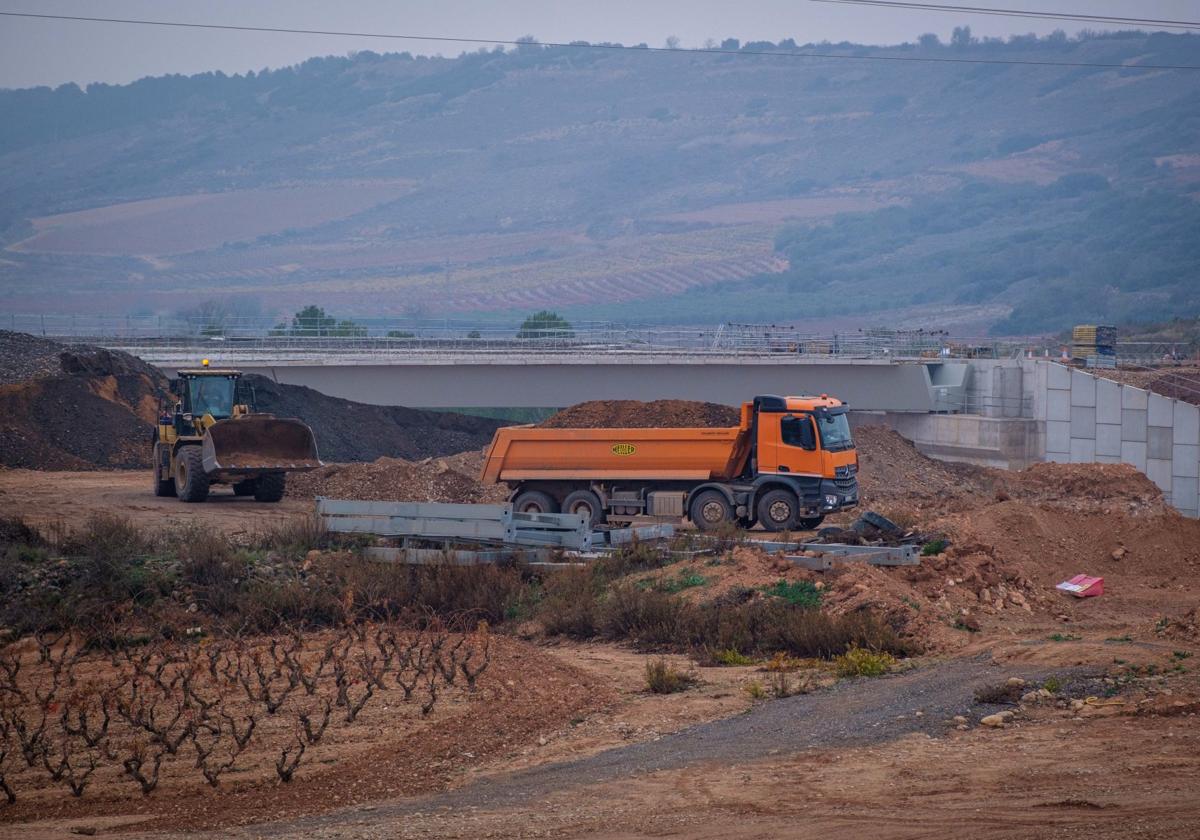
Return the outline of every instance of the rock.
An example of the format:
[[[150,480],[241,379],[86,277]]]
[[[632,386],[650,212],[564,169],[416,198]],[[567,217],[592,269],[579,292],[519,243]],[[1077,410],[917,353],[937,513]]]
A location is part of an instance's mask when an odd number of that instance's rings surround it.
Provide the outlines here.
[[[97,834],[97,828],[93,826],[75,826],[70,829],[70,833],[87,836],[93,836]]]
[[[1005,715],[1011,713],[997,713],[982,717],[979,724],[992,728],[1004,728],[1009,718]]]
[[[1007,679],[1006,684],[1009,688],[1021,688],[1025,687],[1026,683],[1024,679],[1017,677],[1011,677]]]
[[[967,724],[960,724],[955,727],[957,731],[967,731],[969,728]]]
[[[957,715],[952,719],[955,724],[960,725],[964,725],[968,723],[968,719],[964,716],[960,715]]]
[[[1080,699],[1072,699],[1070,702],[1070,708],[1075,711],[1080,710],[1084,708],[1086,704],[1084,700]]]
[[[1019,606],[1024,606],[1028,602],[1023,594],[1014,590],[1009,593],[1009,599],[1012,604]]]
[[[1115,561],[1121,561],[1127,556],[1128,550],[1123,546],[1119,546],[1111,552],[1111,558]]]
[[[548,743],[548,739],[544,736],[539,736],[538,741],[539,746],[544,746]]]

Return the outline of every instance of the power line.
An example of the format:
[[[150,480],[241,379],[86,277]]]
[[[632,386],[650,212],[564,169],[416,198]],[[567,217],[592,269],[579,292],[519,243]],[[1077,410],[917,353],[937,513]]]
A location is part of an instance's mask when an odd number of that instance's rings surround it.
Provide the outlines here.
[[[962,13],[1084,22],[1186,29],[1200,29],[1200,21],[1169,20],[1075,13],[1062,13],[1031,10],[908,2],[897,0],[809,0],[815,2],[844,5],[860,5],[909,10]]]
[[[784,58],[826,58],[830,59],[953,64],[1034,66],[1043,67],[1139,70],[1173,70],[1200,71],[1200,65],[1107,63],[1103,62],[1076,62],[950,57],[884,55],[858,55],[838,53],[751,50],[716,48],[625,47],[615,44],[566,43],[406,34],[309,29],[137,19],[109,18],[0,11],[0,16],[22,18],[210,30],[368,38],[468,44],[551,47],[619,51],[639,51],[652,53],[709,54],[740,56],[764,56]]]

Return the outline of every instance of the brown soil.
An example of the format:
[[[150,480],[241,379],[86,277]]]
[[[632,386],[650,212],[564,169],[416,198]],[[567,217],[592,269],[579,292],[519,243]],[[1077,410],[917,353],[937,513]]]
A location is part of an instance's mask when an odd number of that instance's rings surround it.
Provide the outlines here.
[[[471,451],[443,458],[434,458],[416,462],[385,458],[363,464],[333,464],[312,472],[289,477],[287,494],[298,499],[309,499],[319,496],[331,498],[388,501],[424,501],[478,503],[504,503],[509,493],[507,486],[481,483],[478,479],[483,459],[481,451]]]
[[[75,470],[148,467],[159,399],[168,400],[168,380],[161,371],[128,354],[84,345],[65,345],[19,333],[0,331],[0,355],[6,368],[0,376],[0,466],[48,470]],[[414,459],[447,455],[486,445],[501,422],[484,418],[390,406],[372,406],[329,397],[302,386],[280,385],[262,377],[249,376],[259,411],[305,421],[315,432],[319,455],[326,461],[352,461],[391,457]]]
[[[281,503],[260,503],[249,497],[236,497],[230,488],[223,486],[214,487],[207,501],[199,504],[186,504],[175,498],[153,496],[148,470],[63,472],[0,469],[0,506],[4,516],[21,518],[38,526],[74,525],[94,514],[115,514],[129,519],[136,524],[149,528],[189,524],[204,525],[228,534],[249,536],[269,530],[285,522],[312,515],[312,501],[286,498]]]
[[[338,707],[320,743],[307,749],[293,782],[280,785],[273,767],[281,748],[291,741],[298,711],[317,704],[300,691],[290,696],[275,715],[266,715],[235,688],[224,710],[239,719],[255,711],[260,717],[248,750],[239,757],[237,768],[222,778],[220,789],[210,789],[196,771],[190,747],[164,760],[159,785],[150,796],[141,796],[137,784],[110,761],[100,766],[82,799],[71,798],[40,769],[10,768],[9,782],[19,793],[17,803],[0,810],[0,825],[39,819],[65,820],[137,815],[140,828],[193,829],[258,822],[266,814],[284,815],[328,810],[390,797],[441,790],[482,762],[518,758],[528,742],[613,703],[616,695],[598,679],[558,657],[543,656],[533,645],[506,637],[492,637],[492,659],[472,693],[463,686],[442,689],[438,703],[427,718],[419,713],[419,693],[407,703],[400,688],[387,679],[352,724]],[[79,675],[79,679],[104,684],[111,666],[104,657],[95,657]],[[324,636],[316,633],[307,637],[314,655],[319,655]],[[362,693],[356,683],[351,696]],[[24,670],[34,667],[31,656]]]
[[[1193,404],[1200,405],[1200,368],[1193,363],[1186,363],[1181,365],[1158,368],[1121,368],[1113,370],[1098,369],[1091,372],[1099,376]]]
[[[539,425],[544,428],[574,428],[725,427],[738,425],[740,418],[739,409],[719,404],[678,400],[663,400],[648,402],[629,400],[586,401],[559,412]]]

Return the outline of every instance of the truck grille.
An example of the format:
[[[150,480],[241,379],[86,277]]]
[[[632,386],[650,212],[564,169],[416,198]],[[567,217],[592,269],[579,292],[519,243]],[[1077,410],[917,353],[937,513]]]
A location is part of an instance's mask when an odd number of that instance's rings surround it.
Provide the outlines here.
[[[844,496],[857,493],[858,486],[856,477],[852,475],[845,477],[836,477],[833,482],[837,488],[839,493]]]
[[[857,465],[855,464],[846,465],[835,467],[835,477],[838,479],[843,479],[856,476],[857,470]]]

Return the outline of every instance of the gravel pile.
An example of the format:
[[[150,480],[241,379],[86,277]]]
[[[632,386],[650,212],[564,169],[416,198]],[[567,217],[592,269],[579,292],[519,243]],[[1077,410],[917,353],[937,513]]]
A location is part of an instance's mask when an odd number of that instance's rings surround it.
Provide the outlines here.
[[[391,458],[381,458],[371,463],[331,464],[318,470],[289,476],[287,486],[287,496],[306,499],[317,497],[382,501],[423,501],[469,503],[502,503],[508,500],[508,488],[502,485],[481,484],[478,479],[483,460],[481,451],[472,451],[445,458],[432,458],[414,462]]]
[[[713,403],[678,400],[662,400],[647,402],[629,400],[585,401],[559,412],[539,425],[543,428],[571,428],[726,427],[739,425],[740,409]]]
[[[300,419],[312,428],[316,436],[320,457],[327,462],[371,461],[383,457],[413,461],[479,449],[489,444],[496,429],[507,424],[502,421],[447,412],[437,412],[397,406],[377,406],[335,398],[303,386],[279,384],[265,377],[249,375],[245,381],[253,387],[257,410],[281,417]]]

